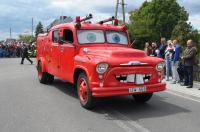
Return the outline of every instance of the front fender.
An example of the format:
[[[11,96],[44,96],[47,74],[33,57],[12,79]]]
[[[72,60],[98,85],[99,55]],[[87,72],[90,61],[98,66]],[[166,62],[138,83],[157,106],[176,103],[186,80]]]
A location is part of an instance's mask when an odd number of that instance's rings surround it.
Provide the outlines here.
[[[94,75],[96,71],[96,62],[94,60],[87,56],[79,56],[79,55],[74,58],[75,65],[73,71],[75,74],[75,71],[77,68],[83,70],[86,74],[88,78],[89,83],[90,82],[92,78],[93,74]]]

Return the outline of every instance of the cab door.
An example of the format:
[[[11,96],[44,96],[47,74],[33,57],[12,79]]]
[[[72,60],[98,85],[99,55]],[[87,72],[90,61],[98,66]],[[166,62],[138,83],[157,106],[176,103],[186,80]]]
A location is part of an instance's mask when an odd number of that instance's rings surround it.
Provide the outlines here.
[[[55,76],[59,76],[59,68],[60,70],[59,62],[60,46],[58,42],[59,40],[59,30],[57,29],[55,30],[53,30],[52,33],[52,42],[50,48],[51,53],[50,56],[50,73],[54,75]]]
[[[61,45],[60,46],[60,75],[62,79],[70,82],[73,82],[73,72],[74,62],[75,50],[75,46],[73,42],[74,42],[74,37],[73,39],[74,34],[73,34],[72,30],[68,29],[63,29],[63,42],[65,42]]]

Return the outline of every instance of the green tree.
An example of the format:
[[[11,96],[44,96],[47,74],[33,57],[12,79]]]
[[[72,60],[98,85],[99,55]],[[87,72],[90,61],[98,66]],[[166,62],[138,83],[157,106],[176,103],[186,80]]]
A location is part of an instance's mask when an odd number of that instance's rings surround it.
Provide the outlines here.
[[[198,56],[200,59],[200,31],[195,30],[195,35],[197,31],[198,33],[198,42],[196,42],[197,52],[198,52]]]
[[[173,30],[180,20],[184,22],[188,20],[188,14],[183,7],[180,6],[176,1],[177,0],[153,0],[150,2],[145,1],[142,6],[138,9],[130,12],[130,19],[129,17],[130,22],[128,28],[129,26],[129,31],[131,38],[137,39],[141,39],[151,41],[155,41],[159,42],[159,41],[161,37],[165,37],[168,39],[170,39]]]
[[[192,39],[198,50],[199,52],[200,50],[200,44],[199,46],[200,42],[199,44],[200,39],[199,35],[198,30],[195,30],[191,25],[191,24],[184,21],[179,21],[177,25],[175,27],[172,33],[172,39],[178,39],[180,44],[183,46],[181,47],[186,47],[186,43],[188,39]]]
[[[43,33],[44,31],[43,30],[43,26],[41,22],[39,22],[36,27],[35,34],[35,36],[36,38],[39,33]]]
[[[19,35],[18,38],[19,36],[19,41],[22,41],[28,44],[30,44],[35,41],[33,37],[31,36],[33,35]]]

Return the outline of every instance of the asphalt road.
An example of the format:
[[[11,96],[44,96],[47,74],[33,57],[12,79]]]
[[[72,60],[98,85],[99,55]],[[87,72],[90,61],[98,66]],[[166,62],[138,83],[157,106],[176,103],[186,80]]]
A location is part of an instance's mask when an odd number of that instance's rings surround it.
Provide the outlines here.
[[[37,78],[37,72],[35,66],[29,64],[26,60],[24,65],[20,65],[20,59],[0,59],[0,132],[200,132],[200,99],[195,98],[195,100],[184,98],[181,96],[177,96],[168,92],[155,93],[151,101],[145,104],[137,104],[130,96],[106,98],[99,101],[94,109],[90,111],[85,109],[80,106],[76,91],[72,85],[58,79],[51,85],[46,85],[40,84]]]

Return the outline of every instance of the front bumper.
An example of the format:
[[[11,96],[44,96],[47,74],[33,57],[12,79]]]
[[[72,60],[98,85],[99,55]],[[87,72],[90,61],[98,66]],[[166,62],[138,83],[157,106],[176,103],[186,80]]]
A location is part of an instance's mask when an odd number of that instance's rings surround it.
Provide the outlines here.
[[[159,83],[155,84],[141,85],[130,86],[116,87],[94,87],[90,90],[92,90],[92,95],[95,97],[104,97],[113,96],[128,95],[138,94],[151,93],[155,92],[164,91],[166,88],[166,83]],[[146,91],[145,92],[129,93],[129,88],[134,88],[141,87],[144,86],[146,87]]]

